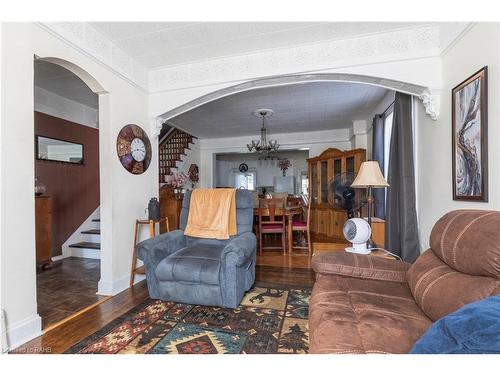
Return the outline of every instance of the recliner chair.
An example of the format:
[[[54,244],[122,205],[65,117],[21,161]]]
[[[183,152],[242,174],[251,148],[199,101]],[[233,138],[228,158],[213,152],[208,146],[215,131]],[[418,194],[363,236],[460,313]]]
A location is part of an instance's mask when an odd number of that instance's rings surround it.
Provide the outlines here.
[[[242,299],[245,292],[250,289],[255,280],[256,244],[256,236],[252,233],[253,215],[253,203],[251,191],[237,189],[236,194],[237,235],[227,240],[205,239],[185,236],[184,232],[187,222],[191,194],[190,190],[185,194],[180,217],[180,229],[169,232],[141,242],[137,245],[138,256],[144,263],[148,289],[151,298],[193,304],[234,308],[238,306]]]

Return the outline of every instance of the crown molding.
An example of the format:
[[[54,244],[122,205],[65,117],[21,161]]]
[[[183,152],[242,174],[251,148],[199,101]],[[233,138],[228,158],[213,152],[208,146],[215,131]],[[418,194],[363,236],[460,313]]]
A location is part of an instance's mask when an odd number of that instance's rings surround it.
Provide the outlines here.
[[[223,82],[232,82],[243,81],[258,77],[297,73],[297,66],[301,67],[301,72],[312,72],[343,67],[439,56],[440,32],[439,24],[429,26],[361,36],[353,38],[320,42],[316,43],[229,57],[209,60],[178,66],[167,67],[160,69],[151,70],[149,74],[149,86],[152,93],[177,90],[199,86],[207,86]]]
[[[148,85],[148,72],[145,68],[115,45],[103,34],[86,22],[37,22],[36,25],[83,54],[111,71],[138,88],[147,93],[149,92]]]

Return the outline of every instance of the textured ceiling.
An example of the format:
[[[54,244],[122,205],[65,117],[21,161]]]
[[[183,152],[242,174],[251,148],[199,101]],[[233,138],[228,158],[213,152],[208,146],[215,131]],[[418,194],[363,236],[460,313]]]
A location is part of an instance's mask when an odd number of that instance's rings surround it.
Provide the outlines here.
[[[282,48],[331,40],[350,38],[402,29],[421,27],[431,23],[370,22],[232,22],[94,22],[89,23],[103,34],[128,55],[148,69],[151,69],[235,55],[246,54],[265,50]]]
[[[70,71],[58,65],[43,61],[35,60],[34,77],[34,84],[38,87],[54,93],[62,97],[66,98],[95,109],[98,109],[98,95],[92,92],[89,88],[83,81]]]
[[[260,108],[272,108],[275,115],[266,119],[266,127],[268,131],[268,136],[278,133],[300,132],[333,129],[350,128],[354,119],[366,119],[388,91],[379,87],[359,84],[336,82],[314,82],[250,90],[225,97],[208,103],[170,119],[170,123],[200,138],[209,138],[258,135],[261,124],[261,120],[251,115],[253,111]]]

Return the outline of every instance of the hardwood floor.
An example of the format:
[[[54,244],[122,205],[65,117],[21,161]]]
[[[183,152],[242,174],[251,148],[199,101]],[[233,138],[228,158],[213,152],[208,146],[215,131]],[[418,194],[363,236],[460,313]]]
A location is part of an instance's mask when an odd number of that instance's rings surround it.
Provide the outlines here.
[[[16,349],[13,353],[61,353],[91,334],[97,331],[146,299],[148,295],[146,282],[143,281],[115,296],[83,312],[56,326],[41,336]],[[279,251],[269,251],[257,255],[256,276],[256,282],[270,283],[275,284],[305,286],[312,287],[315,276],[311,266],[311,260],[306,251],[295,250],[293,255],[284,255]]]
[[[42,319],[42,328],[45,329],[58,322],[85,308],[94,304],[107,297],[96,294],[98,281],[100,277],[100,260],[92,259],[75,258],[71,257],[53,263],[51,270],[41,271],[37,271],[37,303],[38,313]]]

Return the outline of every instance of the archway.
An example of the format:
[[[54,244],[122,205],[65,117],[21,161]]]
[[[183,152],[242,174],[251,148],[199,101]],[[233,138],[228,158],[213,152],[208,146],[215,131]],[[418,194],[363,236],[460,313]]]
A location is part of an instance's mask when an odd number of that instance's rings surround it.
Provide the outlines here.
[[[70,61],[56,57],[50,56],[43,57],[35,56],[35,60],[46,62],[61,66],[74,74],[85,83],[92,92],[98,95],[98,117],[99,139],[99,176],[106,176],[111,173],[109,165],[103,161],[103,157],[105,157],[101,151],[105,149],[105,142],[111,130],[110,111],[110,100],[108,92],[97,79],[84,69]],[[111,219],[112,213],[112,209],[109,191],[109,182],[104,178],[99,178],[101,229],[104,229],[101,233],[100,264],[100,279],[98,285],[98,294],[110,295],[110,280],[112,280],[112,232],[105,230],[102,221]]]
[[[154,122],[155,130],[155,134],[159,134],[162,124],[169,119],[195,108],[201,105],[226,96],[245,91],[261,88],[305,83],[310,82],[345,82],[358,83],[376,86],[408,94],[419,98],[423,103],[426,109],[427,114],[435,121],[439,116],[439,95],[434,93],[427,87],[395,80],[370,76],[354,74],[336,73],[318,73],[314,74],[302,74],[284,75],[260,78],[217,90],[190,101],[184,104],[157,116]]]
[[[201,96],[163,113],[155,117],[152,123],[152,133],[158,135],[164,123],[168,123],[168,120],[212,101],[243,92],[257,89],[300,84],[315,82],[340,82],[376,86],[390,90],[405,93],[413,96],[421,100],[429,117],[434,120],[438,120],[440,97],[439,92],[433,91],[429,88],[421,85],[391,79],[372,76],[356,74],[336,73],[316,73],[312,74],[299,74],[283,75],[259,78],[223,88]],[[201,181],[205,181],[206,187],[212,186],[212,178],[214,166],[214,155],[205,155],[201,157],[200,163],[202,164]]]

